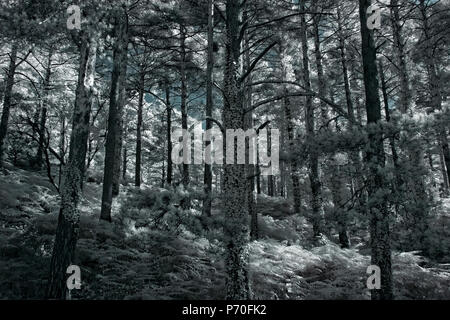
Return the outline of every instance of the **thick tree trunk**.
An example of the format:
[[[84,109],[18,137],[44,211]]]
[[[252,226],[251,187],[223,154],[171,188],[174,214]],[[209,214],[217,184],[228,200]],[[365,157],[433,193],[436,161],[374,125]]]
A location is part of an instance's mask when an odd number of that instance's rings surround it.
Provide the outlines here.
[[[101,213],[100,220],[111,221],[111,209],[113,196],[118,192],[118,185],[120,178],[121,149],[122,119],[122,112],[125,99],[126,73],[128,40],[128,19],[127,14],[123,8],[117,13],[115,30],[117,36],[114,48],[114,61],[111,82],[110,101],[110,105],[108,121],[108,130],[106,142],[102,202]]]
[[[224,176],[223,209],[225,216],[224,232],[226,241],[226,271],[227,275],[226,284],[227,299],[234,300],[244,300],[250,298],[250,292],[248,274],[248,258],[249,224],[247,205],[246,180],[246,164],[236,164],[237,148],[234,148],[234,164],[227,163],[224,167]],[[238,79],[240,47],[239,28],[240,0],[226,0],[226,28],[225,51],[224,94],[223,122],[225,129],[244,129],[241,85]]]
[[[386,191],[386,185],[383,174],[381,170],[385,165],[385,155],[383,145],[383,136],[381,131],[375,126],[381,121],[381,108],[379,96],[378,75],[376,61],[376,49],[372,31],[368,29],[366,12],[371,3],[371,0],[359,0],[359,11],[361,28],[362,44],[362,53],[364,73],[364,79],[366,102],[367,121],[369,133],[369,144],[366,155],[369,169],[368,182],[369,205],[370,211],[371,258],[371,263],[379,267],[381,271],[381,289],[376,289],[371,291],[372,299],[377,300],[387,300],[393,298],[393,288],[391,264],[391,256],[389,222],[389,214]]]
[[[313,225],[313,236],[315,237],[319,236],[322,231],[323,214],[322,210],[321,187],[319,176],[319,172],[318,155],[315,148],[309,148],[308,152],[309,158],[309,175],[311,190],[312,223]],[[307,37],[307,26],[305,13],[300,18],[301,24],[301,28],[300,32],[302,45],[303,81],[304,86],[307,91],[311,90],[310,76]],[[315,121],[313,101],[311,96],[306,96],[305,101],[305,110],[306,128],[308,139],[309,141],[313,141],[315,134]],[[300,10],[305,11],[305,0],[301,0]]]
[[[76,244],[78,236],[80,213],[78,208],[78,204],[82,195],[81,189],[85,167],[85,163],[87,150],[87,141],[89,134],[89,120],[92,103],[92,97],[94,89],[94,82],[97,42],[95,37],[83,34],[81,48],[80,64],[73,119],[69,156],[68,162],[65,168],[64,176],[61,191],[61,203],[55,240],[50,266],[50,274],[46,297],[54,299],[65,299],[67,291],[66,282],[66,273],[67,267],[73,263]]]
[[[250,149],[255,153],[256,140],[249,138],[248,142],[246,142],[246,150],[247,175],[248,177],[246,183],[247,201],[248,213],[250,217],[250,236],[251,240],[256,240],[259,238],[258,221],[258,215],[256,209],[255,177],[256,170],[255,159],[256,154],[250,154]],[[246,110],[250,108],[252,104],[252,88],[250,85],[252,78],[251,73],[247,78],[244,84],[243,105],[243,109]],[[251,65],[249,45],[250,47],[248,31],[246,31],[244,35],[244,48],[245,52],[243,61],[244,65],[243,69],[246,73]],[[254,126],[253,113],[251,111],[245,114],[244,123],[244,130],[252,129]],[[246,10],[243,15],[244,22],[248,19]]]
[[[3,165],[3,162],[5,142],[6,139],[10,114],[11,103],[12,93],[14,82],[14,78],[17,65],[16,66],[18,46],[15,40],[12,45],[10,56],[10,61],[8,71],[6,77],[6,83],[4,95],[3,107],[0,125],[0,169]]]
[[[207,39],[208,43],[207,60],[206,94],[206,132],[212,128],[212,121],[209,119],[212,117],[213,101],[213,80],[214,58],[213,52],[214,40],[213,28],[214,0],[208,0],[208,24]],[[204,170],[204,190],[203,211],[203,215],[209,217],[211,216],[212,196],[212,165],[205,162],[211,162],[209,161],[205,161]],[[210,137],[206,137],[205,148],[207,148],[211,145]]]
[[[136,144],[135,177],[135,186],[138,187],[141,185],[141,172],[142,150],[142,135],[143,113],[144,92],[145,88],[145,74],[144,67],[143,65],[140,73],[139,90],[138,112],[136,140]]]

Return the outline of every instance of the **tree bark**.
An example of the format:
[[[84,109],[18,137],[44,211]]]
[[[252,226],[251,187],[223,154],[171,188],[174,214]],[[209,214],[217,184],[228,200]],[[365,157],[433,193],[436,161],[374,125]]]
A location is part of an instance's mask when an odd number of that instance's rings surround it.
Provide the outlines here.
[[[36,156],[36,167],[41,170],[42,164],[44,148],[45,134],[45,130],[47,118],[47,114],[49,99],[50,84],[52,61],[52,57],[53,53],[51,47],[48,54],[48,59],[45,74],[44,82],[43,86],[44,88],[43,99],[43,103],[39,128],[39,139],[38,150]]]
[[[311,190],[312,223],[313,225],[313,236],[316,237],[320,235],[322,231],[323,214],[322,210],[321,187],[319,176],[319,172],[318,155],[315,148],[309,148],[308,152],[309,156],[309,175]],[[307,38],[307,29],[306,16],[304,13],[300,18],[301,26],[300,33],[302,45],[303,81],[306,91],[311,91],[308,49]],[[313,102],[311,96],[305,96],[305,109],[306,129],[309,142],[314,140],[315,132],[315,120]],[[305,0],[301,0],[300,10],[305,11]]]
[[[392,32],[393,32],[394,48],[396,54],[398,65],[397,69],[400,80],[400,102],[399,104],[401,113],[407,113],[409,106],[410,96],[409,81],[408,77],[404,46],[405,45],[403,39],[401,32],[401,21],[399,13],[399,7],[398,0],[391,0],[390,3],[391,16]]]
[[[246,180],[246,164],[236,164],[236,160],[231,164],[224,164],[224,177],[223,208],[225,215],[224,231],[226,244],[226,271],[227,275],[226,284],[227,299],[234,300],[245,300],[250,298],[250,292],[248,274],[248,254],[249,226],[247,205]],[[226,24],[225,55],[223,124],[226,129],[244,129],[243,121],[242,94],[241,85],[238,79],[240,47],[239,17],[241,9],[239,0],[226,0]],[[235,159],[237,155],[237,147],[233,151]]]
[[[141,185],[141,172],[142,150],[142,135],[143,113],[144,92],[145,88],[145,75],[144,66],[141,67],[139,86],[139,91],[138,112],[136,140],[136,148],[135,181],[135,186],[138,187]]]
[[[47,297],[53,299],[65,299],[67,291],[66,282],[66,271],[68,266],[72,264],[74,257],[76,244],[78,237],[80,213],[78,206],[82,193],[81,189],[85,167],[85,163],[87,150],[87,141],[89,134],[89,121],[92,104],[92,99],[94,88],[95,68],[97,45],[96,36],[83,33],[82,37],[79,74],[76,95],[70,144],[69,158],[65,168],[63,182],[61,190],[61,204],[52,256],[50,266],[50,273],[47,291]]]
[[[213,105],[213,81],[214,59],[213,51],[214,43],[214,32],[213,28],[214,18],[214,0],[208,0],[208,23],[207,38],[208,44],[207,53],[207,57],[206,98],[206,132],[212,128],[212,121],[211,121]],[[212,165],[205,162],[204,169],[204,190],[203,211],[203,215],[209,217],[211,216],[212,198]],[[208,148],[211,144],[209,135],[207,138],[206,136],[205,148]]]
[[[117,37],[114,48],[114,61],[111,82],[110,101],[110,105],[108,121],[108,130],[106,142],[102,202],[100,219],[111,222],[111,209],[113,196],[118,193],[118,183],[120,179],[121,146],[122,120],[122,112],[125,99],[126,72],[127,60],[128,36],[128,19],[127,14],[123,8],[116,14],[116,23],[115,28]]]
[[[367,124],[369,132],[369,143],[366,155],[369,170],[368,181],[368,186],[370,217],[371,255],[371,263],[378,266],[381,271],[381,289],[376,289],[371,291],[372,300],[388,300],[393,298],[393,289],[391,263],[391,256],[389,222],[389,213],[386,195],[386,186],[383,175],[380,171],[385,165],[385,155],[383,145],[383,136],[381,131],[376,127],[381,119],[381,108],[378,88],[378,75],[376,61],[376,49],[373,32],[368,29],[366,12],[371,3],[371,0],[359,0],[359,10],[362,41],[362,52],[364,75],[364,81],[366,100]]]
[[[246,188],[247,194],[247,201],[248,213],[250,217],[250,236],[251,240],[256,240],[259,238],[258,221],[258,214],[256,210],[256,202],[257,200],[255,190],[255,172],[256,174],[255,158],[256,154],[250,154],[250,149],[255,153],[255,146],[256,140],[249,138],[248,143],[246,140],[246,149],[247,177],[248,175]],[[244,83],[243,105],[243,109],[246,110],[252,106],[252,87],[249,85],[252,81],[252,76],[250,73]],[[247,30],[244,35],[244,48],[245,52],[243,61],[244,63],[243,70],[245,74],[251,66],[249,44],[249,35]],[[251,111],[244,115],[244,130],[252,129],[254,127],[253,112]],[[244,11],[243,20],[247,21],[248,18],[247,11]],[[249,147],[252,143],[252,148]]]
[[[171,139],[172,125],[172,108],[170,104],[170,90],[168,82],[168,80],[166,80],[165,87],[166,94],[167,128],[167,177],[166,182],[168,186],[172,185],[173,166],[172,155],[172,143]]]
[[[181,93],[181,107],[180,105],[182,120],[182,129],[187,131],[188,129],[187,97],[187,87],[186,64],[186,28],[182,25],[180,25],[180,71]],[[188,162],[192,159],[188,159],[183,151],[182,179],[182,183],[185,190],[188,188],[190,181],[189,166]],[[181,204],[183,209],[188,209],[190,206],[190,202],[189,197],[183,199]],[[185,144],[183,150],[186,150],[192,146]],[[185,139],[183,139],[183,143],[185,143]]]
[[[8,71],[6,77],[6,84],[4,96],[2,115],[0,125],[0,169],[3,165],[4,151],[5,142],[7,134],[11,105],[12,92],[14,83],[14,78],[17,65],[16,66],[18,46],[17,41],[13,41],[12,47],[10,55],[10,61]]]

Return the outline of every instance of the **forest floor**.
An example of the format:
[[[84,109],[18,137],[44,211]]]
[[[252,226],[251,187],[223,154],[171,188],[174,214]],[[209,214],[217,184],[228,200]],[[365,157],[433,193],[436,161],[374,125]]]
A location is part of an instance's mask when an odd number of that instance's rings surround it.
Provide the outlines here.
[[[98,222],[101,199],[101,184],[87,183],[84,188],[84,197],[81,207],[82,212],[76,262],[81,268],[82,288],[73,292],[74,299],[223,299],[225,274],[223,260],[224,253],[220,229],[220,219],[210,222],[208,232],[178,225],[176,231],[153,228],[128,216],[124,218],[121,214],[131,209],[129,197],[137,190],[131,187],[125,187],[114,206],[113,224]],[[366,270],[370,263],[370,257],[361,243],[355,242],[350,249],[342,249],[332,241],[324,237],[319,246],[312,246],[307,238],[312,226],[305,219],[296,215],[279,215],[286,209],[282,199],[261,197],[259,225],[262,239],[249,243],[250,279],[255,299],[369,299],[370,294],[366,286],[367,275]],[[43,298],[59,208],[59,197],[44,175],[15,168],[7,167],[7,174],[0,173],[0,299],[38,299]],[[413,252],[393,252],[393,264],[396,299],[450,299],[450,264],[424,263],[426,259]],[[144,216],[151,209],[140,206],[138,212]],[[450,201],[446,201],[443,208],[450,209]],[[194,217],[199,214],[192,208],[191,212]],[[214,211],[216,217],[220,216],[216,207]]]

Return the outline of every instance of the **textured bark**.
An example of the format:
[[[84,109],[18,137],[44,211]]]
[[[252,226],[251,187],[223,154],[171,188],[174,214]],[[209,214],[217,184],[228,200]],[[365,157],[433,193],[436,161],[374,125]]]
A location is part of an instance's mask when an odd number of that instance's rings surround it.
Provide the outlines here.
[[[142,150],[142,135],[143,113],[144,92],[145,88],[145,75],[144,68],[143,65],[140,73],[139,88],[138,110],[137,117],[138,115],[137,124],[136,143],[135,178],[135,186],[139,187],[141,184],[141,172]]]
[[[313,225],[313,236],[318,236],[322,231],[323,213],[322,209],[321,188],[321,184],[319,178],[319,172],[318,155],[315,148],[309,148],[308,152],[309,158],[309,175],[311,190],[312,223]],[[308,49],[307,36],[307,30],[306,15],[302,14],[300,18],[301,26],[300,34],[302,45],[302,57],[303,67],[302,71],[303,75],[303,84],[306,91],[311,91]],[[305,109],[306,129],[309,142],[314,139],[315,133],[315,121],[313,101],[311,96],[306,96],[305,101]],[[305,1],[301,0],[300,10],[305,11]]]
[[[249,226],[247,205],[246,180],[246,165],[236,164],[236,159],[233,164],[224,164],[224,177],[223,208],[225,215],[224,231],[226,244],[226,298],[232,300],[244,300],[250,298],[250,292],[248,274],[248,256]],[[224,89],[223,125],[227,129],[244,129],[241,85],[238,79],[240,45],[239,30],[240,0],[226,0],[226,23]],[[235,159],[237,156],[237,147],[234,151]]]
[[[214,10],[214,0],[208,0],[208,24],[207,39],[208,43],[207,56],[207,64],[206,87],[206,132],[212,128],[212,121],[209,119],[212,117],[213,101],[213,79],[214,57],[213,53],[214,39],[213,28],[214,16],[213,18]],[[212,178],[212,165],[205,162],[204,169],[204,189],[203,212],[203,216],[211,216]],[[208,136],[205,145],[206,149],[211,143]]]
[[[389,231],[389,213],[387,200],[385,194],[379,194],[384,192],[386,186],[383,175],[380,171],[385,165],[385,155],[383,147],[383,137],[381,131],[377,130],[373,130],[372,126],[376,125],[381,119],[381,108],[378,87],[378,75],[376,61],[376,49],[372,31],[368,29],[366,12],[371,3],[371,0],[359,0],[359,11],[361,28],[362,44],[362,52],[366,101],[367,123],[369,127],[369,143],[366,155],[369,170],[368,181],[369,207],[370,209],[371,263],[378,266],[381,271],[381,289],[376,289],[371,291],[372,300],[388,300],[393,298],[393,289],[391,263],[390,232]]]
[[[10,116],[11,101],[14,82],[14,78],[16,69],[17,53],[18,47],[17,42],[13,41],[10,57],[10,61],[8,71],[6,77],[6,83],[4,95],[3,107],[0,125],[0,168],[3,164],[4,151],[4,147],[7,134],[9,118]]]
[[[125,99],[126,72],[128,40],[128,17],[124,10],[117,11],[115,28],[117,37],[114,47],[113,68],[111,81],[110,102],[110,106],[108,120],[108,130],[106,142],[104,175],[103,184],[102,203],[100,220],[111,221],[111,209],[113,196],[118,193],[118,185],[120,178],[120,174],[122,130],[122,112]]]
[[[47,297],[54,299],[65,299],[67,291],[66,282],[66,271],[68,266],[73,262],[78,235],[80,214],[78,206],[82,193],[81,189],[85,167],[85,163],[87,150],[87,142],[89,134],[89,122],[94,84],[95,67],[97,44],[95,36],[88,37],[86,33],[82,37],[79,74],[76,95],[70,144],[69,158],[65,169],[61,193],[61,203],[55,240],[50,266],[50,272],[49,281],[47,289]]]
[[[256,169],[254,158],[257,154],[250,154],[250,142],[252,145],[252,150],[255,150],[255,144],[256,140],[249,139],[246,143],[246,149],[247,177],[248,175],[246,188],[247,196],[247,207],[250,218],[250,236],[251,240],[256,240],[259,238],[258,221],[258,215],[256,209],[255,177]],[[252,106],[252,87],[248,84],[252,82],[252,77],[250,73],[244,84],[243,105],[243,109],[246,110]],[[244,35],[244,48],[245,52],[243,61],[244,65],[243,69],[245,74],[248,71],[251,64],[250,58],[249,39],[248,31],[246,31]],[[254,126],[253,113],[251,111],[245,114],[244,123],[244,130],[252,129]],[[248,19],[247,12],[244,11],[243,18],[244,22]],[[253,158],[253,161],[249,160]]]

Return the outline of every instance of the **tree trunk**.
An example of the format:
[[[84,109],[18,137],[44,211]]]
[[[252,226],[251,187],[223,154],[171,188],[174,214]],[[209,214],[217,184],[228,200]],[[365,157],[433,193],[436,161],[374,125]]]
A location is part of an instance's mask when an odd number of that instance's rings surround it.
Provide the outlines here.
[[[186,30],[184,26],[180,25],[180,51],[181,49],[180,57],[181,95],[181,112],[182,120],[181,118],[182,125],[182,129],[187,131],[188,129],[187,99],[187,95],[186,80],[187,82],[186,73]],[[191,162],[186,157],[185,153],[183,151],[183,161],[182,182],[185,189],[189,186],[189,164],[186,162]],[[185,145],[183,150],[187,150],[190,146]]]
[[[250,154],[250,150],[255,151],[255,145],[256,139],[249,138],[246,142],[246,147],[245,151],[246,153],[247,175],[248,177],[246,182],[247,184],[246,188],[247,196],[247,207],[250,218],[250,236],[251,240],[256,240],[259,238],[258,221],[258,215],[256,209],[255,178],[256,169],[255,162],[255,158],[256,154]],[[252,104],[252,87],[249,85],[252,81],[252,76],[249,74],[244,84],[243,105],[243,109],[246,110],[250,108]],[[251,64],[250,58],[249,41],[249,35],[247,30],[244,35],[244,48],[245,52],[243,61],[244,63],[243,69],[244,73],[248,71]],[[244,130],[252,129],[254,127],[253,112],[252,111],[245,113],[244,120]],[[248,18],[247,12],[244,10],[243,19],[246,22]]]
[[[311,188],[311,201],[312,213],[313,235],[315,237],[319,236],[322,231],[322,224],[323,218],[321,192],[321,186],[319,178],[319,174],[318,155],[315,148],[309,148],[308,152],[309,156],[309,170],[310,168],[309,176]],[[303,75],[303,82],[304,86],[307,91],[311,90],[309,63],[307,37],[307,30],[306,15],[304,14],[300,16],[301,28],[300,32],[302,45]],[[306,96],[305,101],[306,107],[305,109],[306,129],[309,142],[314,140],[315,132],[315,120],[313,102],[311,96]],[[305,11],[305,0],[301,0],[300,11]]]
[[[381,289],[371,290],[372,300],[388,300],[393,298],[393,289],[391,263],[390,232],[389,231],[389,213],[387,199],[387,192],[383,174],[381,170],[385,165],[385,155],[383,145],[383,136],[381,131],[375,126],[381,121],[381,108],[378,87],[378,75],[376,61],[376,50],[375,43],[372,31],[368,29],[366,12],[371,3],[371,0],[359,0],[359,11],[361,28],[362,44],[362,52],[366,101],[367,123],[369,134],[369,143],[366,155],[369,170],[368,179],[368,188],[370,213],[371,263],[379,267],[381,271]]]
[[[214,20],[214,0],[208,0],[208,24],[207,39],[208,43],[207,56],[206,95],[206,132],[212,128],[212,121],[209,119],[212,117],[213,101],[213,80],[214,58],[213,52],[214,40],[213,26]],[[212,196],[212,165],[205,162],[211,162],[209,161],[205,161],[204,170],[204,190],[203,211],[203,215],[209,217],[211,216]],[[206,136],[205,148],[208,148],[211,144],[209,135],[207,138]]]
[[[47,297],[53,299],[65,299],[67,291],[66,282],[66,273],[67,267],[73,263],[76,245],[79,229],[80,212],[78,206],[82,193],[81,189],[85,167],[85,163],[87,150],[87,141],[89,134],[89,121],[92,102],[92,97],[94,89],[95,68],[97,45],[97,41],[94,36],[89,36],[83,32],[82,37],[80,63],[76,95],[70,144],[69,158],[65,169],[61,193],[61,203],[55,240],[50,266],[50,275],[47,290]]]
[[[182,25],[180,25],[180,47],[181,51],[180,56],[180,61],[181,103],[180,110],[181,108],[182,124],[182,129],[186,131],[188,130],[188,124],[187,101],[187,87],[186,64],[186,28]],[[186,155],[190,153],[185,153],[184,150],[188,150],[191,146],[185,144],[187,139],[183,139],[183,154],[182,177],[182,183],[185,190],[187,190],[190,182],[189,167],[189,163],[191,159],[188,159]],[[189,196],[182,199],[181,205],[183,209],[188,209],[190,206],[190,201]]]
[[[317,66],[318,90],[319,96],[324,97],[326,96],[326,85],[323,68],[321,47],[320,44],[320,39],[319,26],[321,18],[321,15],[317,14],[313,14],[313,26],[314,38],[315,54],[316,66]],[[322,123],[326,124],[328,120],[327,111],[327,106],[325,102],[320,99],[320,107],[321,113]],[[317,2],[314,2],[314,6],[315,10],[313,11],[318,11],[318,7]]]
[[[409,107],[410,93],[406,62],[403,38],[401,32],[401,21],[399,13],[399,7],[398,0],[391,0],[390,3],[391,16],[392,32],[393,32],[394,48],[396,54],[398,66],[397,70],[400,80],[400,95],[399,104],[401,113],[407,113]]]
[[[64,162],[65,154],[65,148],[66,122],[66,118],[63,111],[62,111],[61,115],[61,119],[60,121],[61,125],[60,132],[59,153],[61,160],[59,164],[59,168],[58,185],[58,186],[61,191],[62,174]]]
[[[171,139],[172,125],[172,108],[170,104],[170,90],[168,82],[168,80],[166,80],[165,89],[166,93],[166,97],[167,119],[167,177],[166,181],[168,186],[172,185],[173,166],[172,155],[172,143]]]
[[[444,191],[447,195],[449,193],[450,183],[449,178],[448,180],[447,170],[443,153],[441,148],[439,151],[439,156],[440,160],[441,170],[443,177],[443,183]]]
[[[283,100],[283,105],[284,121],[286,129],[286,138],[288,147],[287,147],[289,154],[289,160],[291,175],[293,190],[292,189],[294,204],[294,209],[295,213],[300,213],[301,209],[301,195],[300,182],[298,172],[299,167],[297,157],[293,155],[295,142],[294,141],[294,125],[291,108],[291,104],[290,99],[288,95],[288,90],[286,86],[284,86],[284,90],[285,96]],[[283,76],[283,80],[287,80],[287,68],[283,63],[282,68]],[[280,44],[280,54],[283,54],[283,48]]]
[[[139,90],[138,113],[137,125],[136,144],[136,148],[135,181],[135,186],[138,187],[141,185],[141,172],[142,150],[142,134],[143,112],[144,93],[145,87],[145,75],[144,66],[142,66],[141,73],[140,72]]]
[[[100,219],[111,222],[111,209],[113,196],[118,192],[118,183],[120,179],[121,146],[122,120],[122,112],[125,99],[126,73],[128,41],[128,20],[127,13],[123,9],[117,13],[115,29],[117,36],[114,48],[114,62],[111,81],[110,101],[110,105],[108,121],[108,130],[106,142],[102,202],[101,214]]]
[[[291,111],[291,105],[289,97],[285,96],[283,104],[284,108],[284,115],[286,120],[287,132],[287,138],[289,147],[290,155],[291,173],[293,189],[294,209],[295,213],[301,213],[301,196],[300,183],[298,173],[298,163],[296,157],[292,155],[294,148],[294,126]],[[285,93],[287,93],[287,89],[285,87]]]
[[[7,133],[8,125],[10,114],[12,91],[14,83],[14,79],[16,68],[17,54],[18,46],[16,41],[13,41],[10,57],[10,61],[7,75],[6,76],[6,84],[4,96],[3,107],[2,115],[0,125],[0,169],[3,165],[4,149]]]
[[[126,172],[127,174],[128,155],[128,152],[126,144],[123,149],[122,173],[122,180],[124,185],[127,185]]]
[[[224,177],[223,208],[225,215],[224,231],[226,244],[226,271],[227,275],[226,284],[227,299],[234,300],[245,300],[250,298],[250,292],[248,274],[248,241],[249,235],[246,184],[246,164],[236,164],[237,148],[234,148],[234,156],[235,160],[233,164],[224,164]],[[238,79],[240,47],[239,27],[240,5],[240,0],[226,0],[226,28],[225,51],[224,94],[223,122],[225,129],[244,129],[243,121],[242,94],[241,85]]]
[[[44,148],[45,134],[46,125],[47,117],[47,109],[49,101],[50,82],[52,62],[53,49],[51,48],[49,51],[47,64],[44,81],[43,88],[44,86],[43,100],[43,104],[39,128],[39,141],[38,150],[36,156],[36,167],[41,170],[42,164]]]

